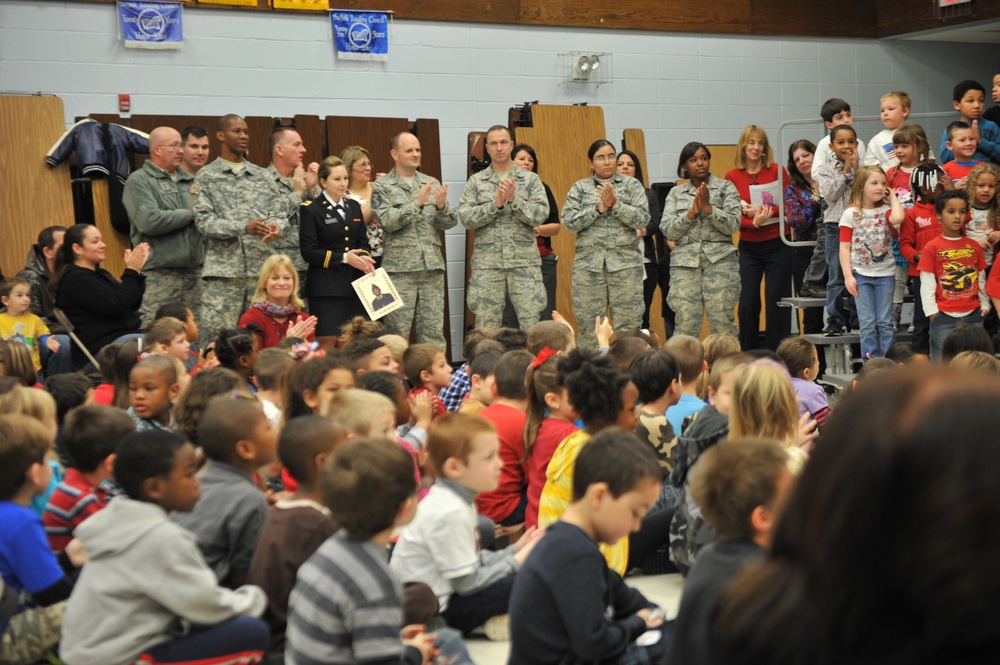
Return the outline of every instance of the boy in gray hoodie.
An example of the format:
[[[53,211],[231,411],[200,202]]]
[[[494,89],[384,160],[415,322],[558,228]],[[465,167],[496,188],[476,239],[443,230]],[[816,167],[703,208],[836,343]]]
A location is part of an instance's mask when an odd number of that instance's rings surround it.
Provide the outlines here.
[[[221,662],[257,662],[268,648],[269,628],[258,618],[266,607],[266,596],[259,587],[245,586],[233,591],[220,587],[212,570],[206,564],[192,534],[169,520],[166,511],[191,511],[200,497],[199,482],[195,474],[195,449],[176,434],[165,431],[145,431],[127,435],[117,450],[114,466],[115,478],[127,494],[112,501],[105,509],[83,522],[76,531],[89,557],[68,604],[62,626],[61,657],[68,665],[126,665],[140,659],[153,663],[186,663],[209,660]]]

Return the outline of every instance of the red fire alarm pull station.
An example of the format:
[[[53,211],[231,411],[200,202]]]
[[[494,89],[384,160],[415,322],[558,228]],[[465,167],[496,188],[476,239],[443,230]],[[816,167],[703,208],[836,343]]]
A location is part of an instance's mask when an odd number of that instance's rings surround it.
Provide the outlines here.
[[[126,113],[130,111],[130,94],[119,94],[118,97],[119,112]]]

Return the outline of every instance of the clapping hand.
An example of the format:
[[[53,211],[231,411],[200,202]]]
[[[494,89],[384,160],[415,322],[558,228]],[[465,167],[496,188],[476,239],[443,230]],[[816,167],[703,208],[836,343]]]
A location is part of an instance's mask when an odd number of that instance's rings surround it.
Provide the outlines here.
[[[286,337],[293,337],[303,339],[307,339],[312,336],[316,328],[318,321],[317,316],[300,317],[298,320],[287,328]]]
[[[422,207],[426,205],[431,196],[432,190],[434,186],[434,182],[427,182],[423,188],[421,188],[417,203],[418,207]]]
[[[439,210],[443,210],[446,204],[447,198],[448,185],[447,184],[434,188],[432,192],[436,206]]]
[[[596,192],[599,198],[599,212],[604,212],[612,207],[616,201],[614,188],[613,184],[609,184],[605,185],[600,185],[596,188]]]
[[[124,263],[127,268],[135,271],[140,272],[147,262],[150,255],[150,249],[148,243],[141,243],[131,250],[127,249],[124,252]]]

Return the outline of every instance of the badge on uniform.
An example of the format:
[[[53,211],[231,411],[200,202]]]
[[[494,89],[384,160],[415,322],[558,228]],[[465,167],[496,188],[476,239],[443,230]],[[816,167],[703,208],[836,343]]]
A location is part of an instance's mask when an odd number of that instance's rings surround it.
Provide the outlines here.
[[[190,188],[189,193],[192,195],[197,195],[199,191],[199,186],[197,183],[193,183]]]

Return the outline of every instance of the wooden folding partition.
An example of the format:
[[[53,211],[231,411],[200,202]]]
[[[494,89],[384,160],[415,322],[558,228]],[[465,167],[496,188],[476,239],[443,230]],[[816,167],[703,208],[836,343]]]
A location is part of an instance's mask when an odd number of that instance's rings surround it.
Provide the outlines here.
[[[0,178],[4,191],[0,199],[0,218],[6,227],[4,240],[0,245],[0,266],[4,275],[11,277],[24,267],[27,254],[42,229],[52,225],[70,226],[75,224],[69,166],[65,163],[53,169],[47,166],[44,155],[65,130],[64,110],[61,98],[50,96],[1,95],[0,101],[0,153],[6,157],[0,161]]]
[[[395,133],[411,130],[411,122],[404,118],[366,118],[350,116],[327,116],[325,120],[327,141],[327,154],[338,155],[345,148],[356,144],[367,149],[371,156],[373,174],[387,172],[395,165],[389,153],[389,140]]]
[[[515,140],[519,143],[527,143],[535,149],[539,163],[538,173],[542,181],[550,187],[561,211],[565,204],[566,196],[573,183],[591,174],[586,150],[595,140],[606,138],[603,109],[599,107],[585,106],[565,106],[536,104],[532,108],[533,127],[515,127]],[[557,310],[573,324],[577,324],[572,307],[572,265],[575,254],[575,235],[564,230],[552,239],[552,248],[558,256]]]

